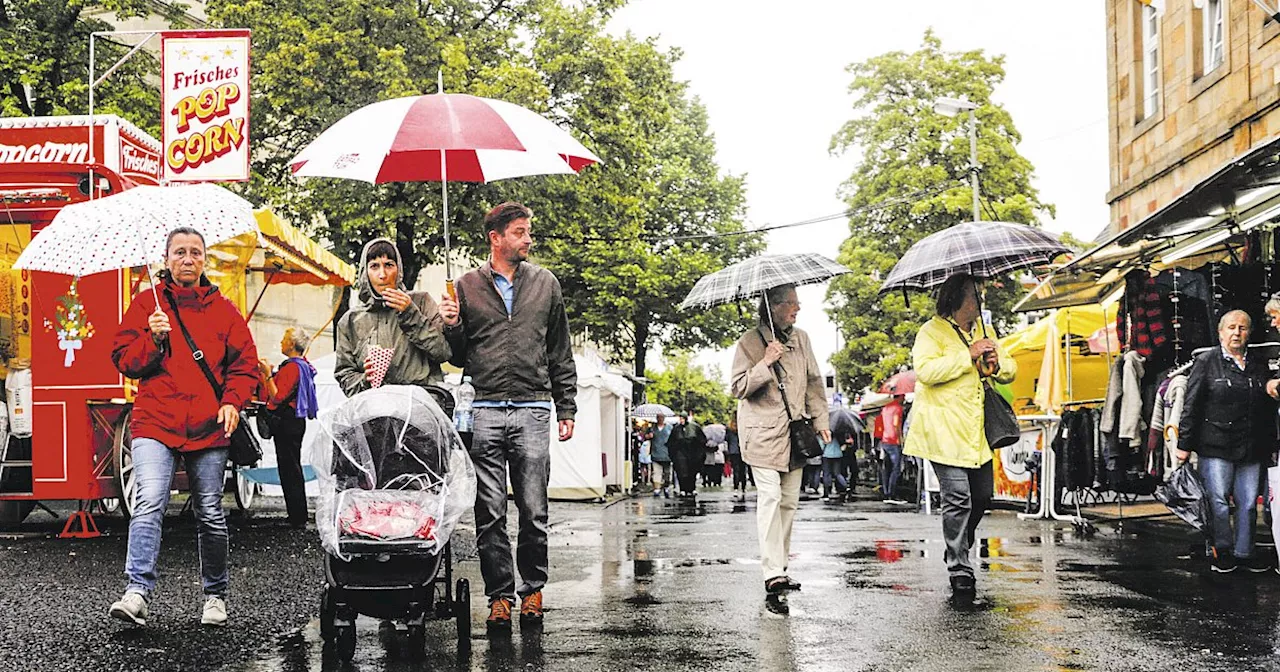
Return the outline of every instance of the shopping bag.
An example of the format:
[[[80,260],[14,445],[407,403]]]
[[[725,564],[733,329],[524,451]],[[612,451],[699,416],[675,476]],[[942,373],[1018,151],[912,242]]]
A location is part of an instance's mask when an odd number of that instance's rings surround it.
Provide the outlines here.
[[[1166,505],[1172,513],[1206,535],[1209,534],[1208,504],[1204,486],[1195,468],[1188,464],[1183,464],[1170,477],[1166,482],[1158,486],[1154,493],[1154,498]]]

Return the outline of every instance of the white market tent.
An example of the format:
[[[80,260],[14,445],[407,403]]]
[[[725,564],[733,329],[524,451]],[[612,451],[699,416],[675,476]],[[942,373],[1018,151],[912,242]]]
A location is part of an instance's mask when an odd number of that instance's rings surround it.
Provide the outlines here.
[[[550,429],[551,470],[548,495],[551,499],[580,501],[602,499],[610,487],[625,491],[630,487],[629,441],[627,415],[631,397],[631,383],[624,376],[610,371],[604,361],[574,354],[578,377],[576,402],[578,406],[574,437],[566,442],[559,442],[557,424],[553,417]]]

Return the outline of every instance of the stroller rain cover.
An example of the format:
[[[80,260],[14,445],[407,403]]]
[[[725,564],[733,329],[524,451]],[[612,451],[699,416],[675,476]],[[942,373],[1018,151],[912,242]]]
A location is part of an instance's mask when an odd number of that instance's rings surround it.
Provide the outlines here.
[[[431,553],[441,552],[461,516],[475,505],[476,477],[472,462],[451,421],[427,391],[417,386],[384,386],[359,393],[318,418],[323,431],[310,447],[310,462],[315,469],[321,490],[317,504],[317,524],[323,548],[331,554],[342,558],[341,541],[424,542]]]

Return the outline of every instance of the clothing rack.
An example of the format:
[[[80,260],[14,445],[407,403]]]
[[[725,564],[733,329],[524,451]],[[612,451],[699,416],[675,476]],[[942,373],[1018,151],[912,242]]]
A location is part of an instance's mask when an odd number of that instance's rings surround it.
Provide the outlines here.
[[[1095,405],[1100,405],[1106,402],[1104,398],[1081,400],[1065,402],[1062,405],[1063,408],[1068,408],[1081,407]]]

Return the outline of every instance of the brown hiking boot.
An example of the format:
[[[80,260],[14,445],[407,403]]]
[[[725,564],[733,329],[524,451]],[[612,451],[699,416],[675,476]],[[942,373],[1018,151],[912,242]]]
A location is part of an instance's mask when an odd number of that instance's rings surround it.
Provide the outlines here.
[[[507,598],[500,598],[493,600],[490,604],[490,614],[486,620],[487,627],[492,628],[510,628],[512,621],[512,601]]]
[[[522,623],[529,622],[540,622],[543,618],[542,593],[539,591],[526,596],[522,598],[520,613],[520,618]]]

